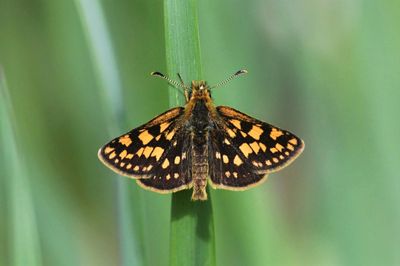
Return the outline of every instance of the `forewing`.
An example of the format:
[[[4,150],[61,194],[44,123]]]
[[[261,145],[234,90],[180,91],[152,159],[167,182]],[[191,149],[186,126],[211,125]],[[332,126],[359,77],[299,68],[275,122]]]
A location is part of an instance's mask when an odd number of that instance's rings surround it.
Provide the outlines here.
[[[304,147],[303,141],[293,134],[287,131],[258,120],[236,110],[231,107],[220,106],[216,108],[220,118],[218,119],[219,129],[225,133],[225,137],[232,145],[234,149],[246,163],[252,167],[252,172],[259,174],[265,174],[276,171],[286,166],[296,158],[302,151]]]
[[[180,130],[177,123],[183,114],[183,108],[178,107],[170,110],[162,114],[145,124],[121,136],[114,139],[99,150],[98,155],[99,159],[107,166],[119,174],[135,178],[147,178],[152,177],[163,161],[167,154],[177,153],[179,151],[170,151],[178,148],[178,144],[173,145],[177,140],[178,131]]]

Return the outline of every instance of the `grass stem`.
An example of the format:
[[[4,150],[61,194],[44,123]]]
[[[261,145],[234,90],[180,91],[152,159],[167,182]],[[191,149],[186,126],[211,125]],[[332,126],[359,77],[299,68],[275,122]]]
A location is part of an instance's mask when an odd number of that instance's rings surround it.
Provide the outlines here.
[[[212,208],[210,194],[208,200],[204,202],[190,202],[191,194],[188,190],[172,194],[171,213],[170,252],[170,265],[215,265],[215,246],[214,229]],[[194,79],[201,79],[202,74],[201,63],[198,20],[197,4],[197,0],[166,0],[164,5],[165,23],[166,53],[168,73],[170,77],[174,77],[179,72],[186,83]],[[171,89],[170,92],[170,106],[182,105],[183,101],[182,95]]]

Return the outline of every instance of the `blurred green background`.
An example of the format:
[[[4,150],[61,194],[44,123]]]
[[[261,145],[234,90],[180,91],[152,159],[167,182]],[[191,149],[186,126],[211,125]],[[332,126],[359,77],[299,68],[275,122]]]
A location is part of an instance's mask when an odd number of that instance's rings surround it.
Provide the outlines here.
[[[213,94],[217,105],[229,105],[258,118],[294,132],[305,140],[306,149],[295,163],[281,172],[271,175],[266,184],[245,192],[212,191],[215,225],[218,265],[400,265],[400,178],[399,174],[400,152],[400,106],[400,2],[395,0],[376,1],[258,0],[249,1],[199,0],[200,35],[204,78],[214,84],[241,68],[247,68],[250,74],[218,89]],[[120,265],[168,265],[170,197],[138,189],[135,182],[115,175],[99,162],[96,155],[98,148],[113,137],[145,122],[168,108],[168,91],[165,82],[150,77],[149,73],[155,69],[166,73],[162,0],[102,1],[0,0],[0,63],[1,67],[0,146],[0,265]],[[124,115],[113,115],[104,100],[110,97]],[[121,206],[121,192],[129,195],[128,206]],[[126,231],[121,220],[129,221]],[[105,94],[109,86],[114,96]],[[129,243],[120,240],[125,233]]]

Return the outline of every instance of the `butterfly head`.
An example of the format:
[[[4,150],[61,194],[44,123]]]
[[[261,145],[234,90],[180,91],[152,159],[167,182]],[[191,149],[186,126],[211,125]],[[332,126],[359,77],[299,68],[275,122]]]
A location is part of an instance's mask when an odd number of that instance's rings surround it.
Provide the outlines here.
[[[188,100],[192,99],[211,98],[210,88],[206,82],[207,81],[199,80],[195,80],[191,82],[191,88],[188,92]]]

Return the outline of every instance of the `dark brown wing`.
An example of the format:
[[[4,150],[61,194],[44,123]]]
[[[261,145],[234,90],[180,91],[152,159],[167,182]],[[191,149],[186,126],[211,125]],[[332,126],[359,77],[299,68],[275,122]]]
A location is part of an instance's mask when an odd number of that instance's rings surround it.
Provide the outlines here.
[[[218,117],[216,123],[217,127],[214,131],[214,140],[212,141],[210,155],[210,162],[215,162],[210,167],[210,174],[212,186],[231,189],[243,189],[255,185],[264,180],[264,176],[269,173],[277,171],[283,168],[293,161],[302,151],[304,147],[303,141],[293,134],[287,131],[263,122],[251,117],[232,108],[223,106],[217,107]]]
[[[140,186],[153,191],[161,193],[168,193],[190,188],[192,187],[191,164],[191,144],[190,139],[183,129],[177,132],[171,147],[165,154],[160,163],[156,165],[149,178],[143,179],[138,179],[137,182]]]
[[[170,110],[162,114],[145,124],[121,136],[114,139],[99,150],[98,155],[99,159],[108,167],[119,174],[141,180],[137,182],[143,187],[160,192],[171,192],[188,187],[190,182],[189,177],[186,173],[188,168],[185,158],[180,159],[181,163],[176,164],[176,156],[182,156],[183,151],[187,146],[182,130],[178,125],[183,113],[183,108],[179,107]]]
[[[241,152],[228,140],[223,132],[219,130],[215,130],[211,132],[209,156],[209,164],[210,184],[213,188],[217,188],[233,190],[244,190],[256,185],[266,180],[267,175],[256,173],[254,166],[249,163]]]

